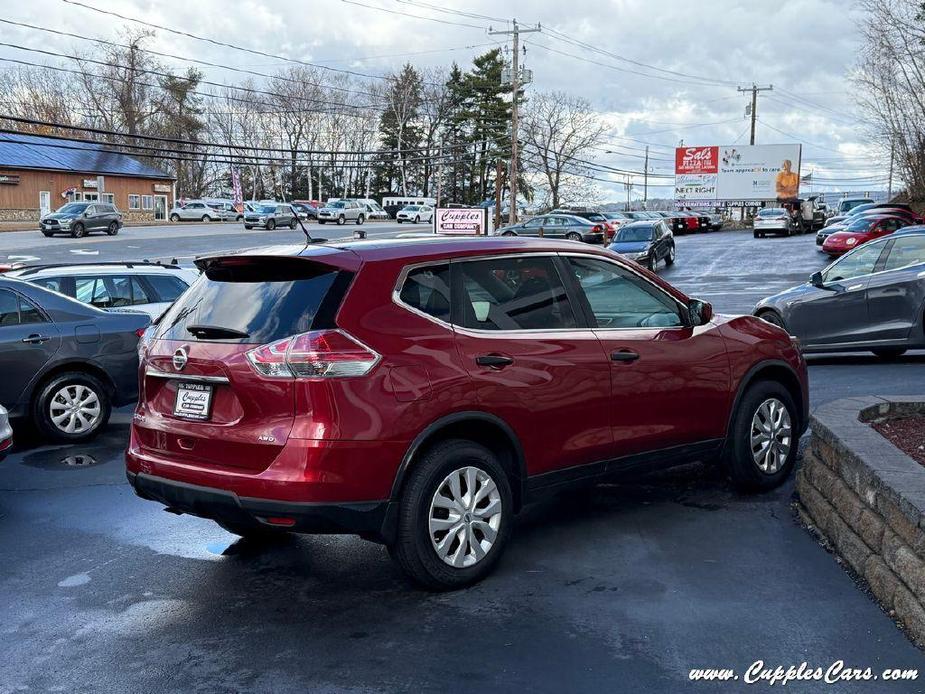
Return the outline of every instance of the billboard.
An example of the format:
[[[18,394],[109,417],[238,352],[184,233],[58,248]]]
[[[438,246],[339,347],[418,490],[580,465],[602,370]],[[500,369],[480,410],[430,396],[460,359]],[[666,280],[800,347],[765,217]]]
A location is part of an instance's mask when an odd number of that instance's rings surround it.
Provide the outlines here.
[[[438,234],[469,235],[485,235],[489,234],[488,223],[488,211],[484,208],[437,208],[434,212],[434,232]]]
[[[779,145],[737,145],[676,148],[675,163],[675,200],[690,203],[712,201],[770,201],[798,197],[800,180],[801,144],[783,144]]]

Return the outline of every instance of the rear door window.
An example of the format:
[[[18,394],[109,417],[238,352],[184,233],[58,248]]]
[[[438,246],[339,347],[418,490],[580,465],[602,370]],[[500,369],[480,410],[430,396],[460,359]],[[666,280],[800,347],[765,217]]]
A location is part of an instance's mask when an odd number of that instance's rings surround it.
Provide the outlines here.
[[[461,322],[465,327],[482,330],[548,330],[576,328],[576,318],[553,259],[547,256],[528,257],[498,258],[458,263],[462,292],[460,305],[462,310]]]
[[[212,267],[171,307],[159,322],[155,339],[188,340],[198,339],[188,328],[195,325],[222,328],[241,333],[243,337],[221,338],[222,342],[266,343],[321,327],[333,327],[333,318],[350,278],[350,274],[322,264],[299,258],[274,257],[266,261],[243,261],[239,259]],[[206,336],[203,341],[220,339]]]
[[[900,237],[895,240],[884,265],[884,270],[894,270],[906,267],[925,264],[925,236],[911,236],[909,237]]]

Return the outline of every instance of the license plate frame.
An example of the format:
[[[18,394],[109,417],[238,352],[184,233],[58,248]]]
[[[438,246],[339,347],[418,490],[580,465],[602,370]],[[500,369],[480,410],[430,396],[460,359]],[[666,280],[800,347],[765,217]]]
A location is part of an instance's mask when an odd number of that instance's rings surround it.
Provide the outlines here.
[[[213,385],[208,383],[180,381],[177,386],[173,413],[175,417],[196,421],[209,421],[211,417],[211,412],[214,393]]]

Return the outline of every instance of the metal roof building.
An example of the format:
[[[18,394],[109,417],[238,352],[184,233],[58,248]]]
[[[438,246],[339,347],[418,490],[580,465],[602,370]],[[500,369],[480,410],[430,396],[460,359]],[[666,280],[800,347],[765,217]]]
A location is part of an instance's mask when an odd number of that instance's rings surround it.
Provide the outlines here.
[[[0,132],[0,220],[33,220],[67,202],[82,200],[111,202],[130,219],[164,219],[175,198],[175,177],[130,155],[116,151],[117,146],[102,143],[13,132]]]

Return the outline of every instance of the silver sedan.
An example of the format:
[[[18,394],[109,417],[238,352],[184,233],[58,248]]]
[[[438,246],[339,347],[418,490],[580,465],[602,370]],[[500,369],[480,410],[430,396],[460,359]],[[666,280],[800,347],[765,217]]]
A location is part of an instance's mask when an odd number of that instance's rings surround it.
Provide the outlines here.
[[[754,314],[785,329],[800,340],[805,352],[870,351],[885,359],[896,358],[909,349],[925,348],[925,232],[897,232],[888,236],[865,244],[846,254],[820,272],[813,273],[808,282],[762,300],[756,306]]]

